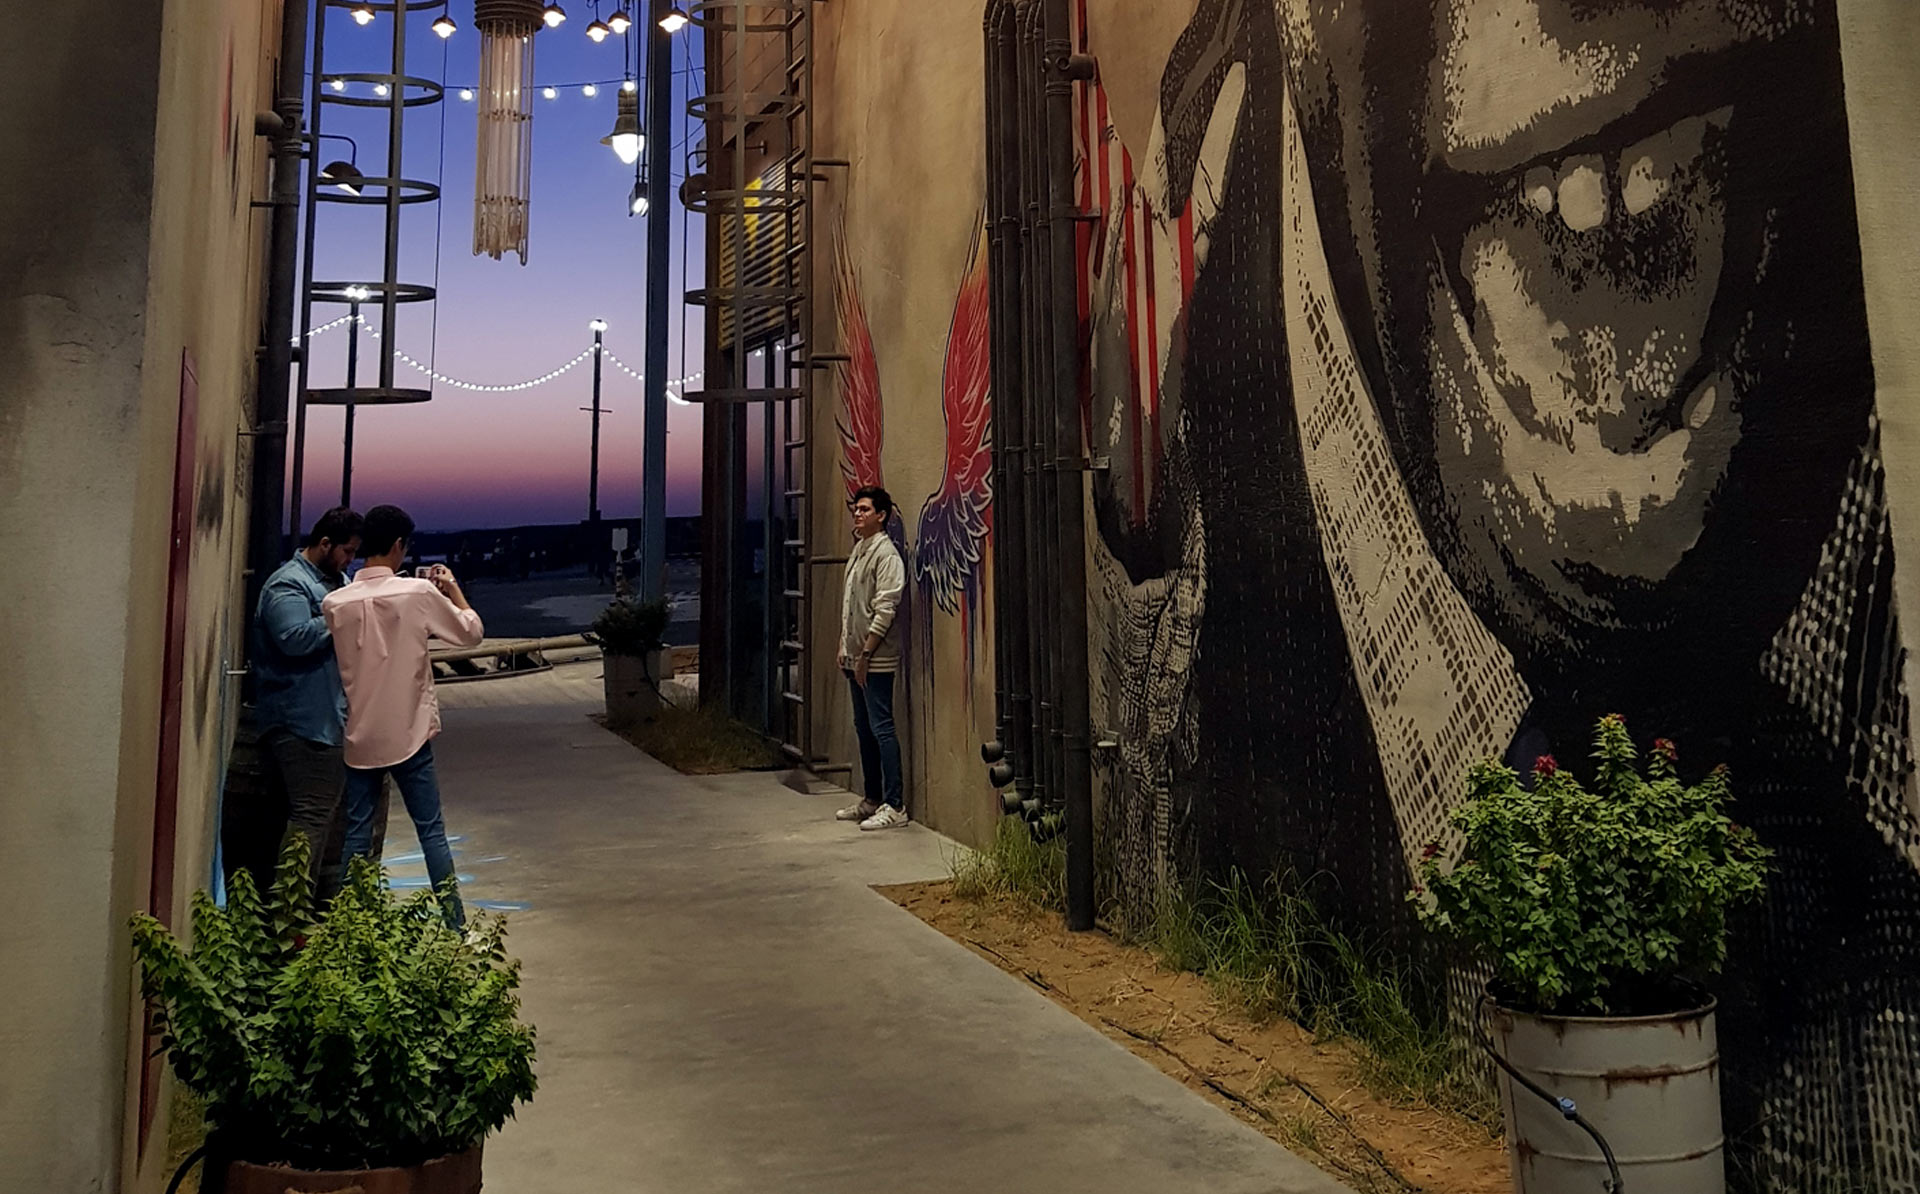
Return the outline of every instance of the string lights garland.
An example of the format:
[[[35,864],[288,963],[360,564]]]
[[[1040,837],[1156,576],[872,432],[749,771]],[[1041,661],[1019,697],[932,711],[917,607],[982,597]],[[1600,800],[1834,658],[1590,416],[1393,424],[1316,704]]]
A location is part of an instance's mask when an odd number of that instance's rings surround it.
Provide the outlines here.
[[[441,384],[470,392],[503,393],[525,391],[553,381],[592,357],[594,349],[591,345],[564,364],[537,377],[513,383],[502,384],[473,382],[443,374],[398,349],[392,350],[395,358]],[[366,326],[366,317],[348,315],[316,326],[307,333],[309,339],[346,325],[357,318],[365,330],[377,340],[381,337],[380,331]],[[691,405],[682,395],[688,385],[702,380],[704,371],[697,371],[686,376],[668,381],[669,397],[678,405]],[[644,384],[644,375],[628,366],[611,352],[602,347],[602,355],[610,363],[635,380]],[[298,345],[300,340],[296,337],[291,343]]]

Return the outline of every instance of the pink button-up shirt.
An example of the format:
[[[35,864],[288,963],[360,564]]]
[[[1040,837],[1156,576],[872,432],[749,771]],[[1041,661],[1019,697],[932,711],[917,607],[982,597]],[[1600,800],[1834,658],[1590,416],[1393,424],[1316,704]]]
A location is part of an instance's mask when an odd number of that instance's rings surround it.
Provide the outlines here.
[[[460,648],[474,646],[483,640],[483,623],[476,612],[459,609],[429,580],[398,576],[390,567],[363,567],[354,581],[325,597],[322,608],[333,642],[348,706],[344,753],[347,766],[364,769],[390,766],[407,760],[440,731],[441,723],[429,655],[428,637],[438,637]]]

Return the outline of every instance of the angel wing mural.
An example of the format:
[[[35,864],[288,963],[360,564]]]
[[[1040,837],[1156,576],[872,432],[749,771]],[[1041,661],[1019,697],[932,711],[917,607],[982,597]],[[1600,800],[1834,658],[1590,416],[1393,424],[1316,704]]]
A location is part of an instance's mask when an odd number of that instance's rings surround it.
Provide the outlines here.
[[[946,614],[972,614],[978,609],[983,573],[984,546],[991,526],[991,398],[989,387],[988,273],[984,230],[974,241],[951,321],[942,378],[942,403],[945,426],[944,470],[939,489],[926,499],[919,517],[914,575],[923,595]]]
[[[835,307],[843,350],[849,359],[837,366],[841,403],[836,420],[842,447],[841,469],[849,498],[864,485],[882,485],[882,411],[877,361],[867,316],[859,294],[858,280],[847,249],[847,238],[843,231],[836,239],[835,268]]]

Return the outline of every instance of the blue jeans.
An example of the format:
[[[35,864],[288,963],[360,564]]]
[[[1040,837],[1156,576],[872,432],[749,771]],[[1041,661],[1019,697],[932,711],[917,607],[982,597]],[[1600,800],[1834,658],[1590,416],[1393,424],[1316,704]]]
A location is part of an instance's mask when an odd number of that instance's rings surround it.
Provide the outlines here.
[[[847,672],[862,763],[865,798],[877,804],[885,803],[904,810],[901,756],[893,713],[894,673],[869,672],[864,690],[855,680],[852,673]]]
[[[371,851],[375,807],[385,773],[391,773],[417,831],[432,884],[441,891],[448,922],[456,928],[464,925],[464,910],[453,882],[454,868],[443,822],[432,749],[430,741],[409,759],[389,767],[369,769],[348,767],[346,786],[347,826],[342,865],[354,858],[367,856]]]

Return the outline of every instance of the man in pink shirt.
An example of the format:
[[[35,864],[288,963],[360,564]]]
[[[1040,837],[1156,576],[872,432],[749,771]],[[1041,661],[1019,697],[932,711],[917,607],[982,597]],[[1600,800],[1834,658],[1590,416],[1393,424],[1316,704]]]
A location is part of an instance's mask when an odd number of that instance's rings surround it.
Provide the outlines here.
[[[431,745],[441,726],[429,655],[429,639],[435,636],[461,648],[477,645],[483,637],[482,619],[471,609],[450,569],[435,567],[433,580],[399,576],[395,571],[405,559],[415,524],[398,506],[382,505],[367,513],[362,535],[365,564],[352,582],[328,595],[322,603],[348,704],[344,757],[347,769],[344,861],[370,854],[375,805],[385,774],[391,773],[417,830],[430,878],[443,895],[449,923],[463,925],[463,908],[454,889],[454,869],[444,827]]]

